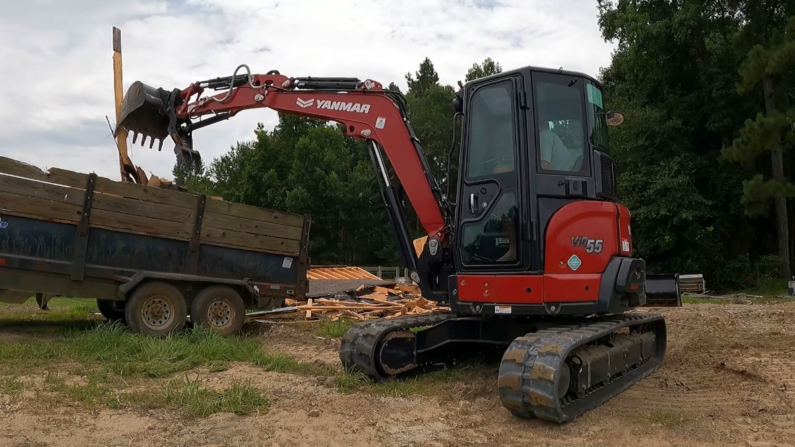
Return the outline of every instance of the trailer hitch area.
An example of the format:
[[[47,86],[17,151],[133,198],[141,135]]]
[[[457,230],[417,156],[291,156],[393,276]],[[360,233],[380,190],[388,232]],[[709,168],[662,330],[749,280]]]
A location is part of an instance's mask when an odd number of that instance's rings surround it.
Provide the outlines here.
[[[201,164],[201,155],[193,148],[190,128],[181,128],[175,112],[180,93],[179,90],[167,91],[161,88],[155,88],[145,84],[140,81],[136,81],[130,86],[123,99],[120,118],[117,126],[116,135],[119,129],[123,129],[132,134],[132,141],[134,145],[140,135],[143,147],[148,136],[150,140],[149,148],[153,148],[155,141],[159,140],[158,152],[161,150],[166,137],[171,137],[175,144],[174,152],[179,160],[193,165],[194,169],[198,170]]]

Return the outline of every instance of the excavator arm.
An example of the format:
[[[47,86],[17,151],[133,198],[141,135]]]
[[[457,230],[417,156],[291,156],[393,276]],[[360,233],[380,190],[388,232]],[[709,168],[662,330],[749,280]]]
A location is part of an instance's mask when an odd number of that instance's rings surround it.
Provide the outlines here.
[[[167,91],[161,88],[156,89],[139,82],[132,84],[125,95],[119,127],[133,133],[133,142],[142,134],[141,145],[149,137],[151,146],[159,139],[161,148],[165,137],[170,136],[176,145],[175,151],[179,157],[196,160],[197,153],[193,147],[192,132],[198,129],[230,118],[244,110],[262,108],[341,123],[347,136],[368,140],[372,159],[378,170],[382,195],[405,262],[412,272],[417,271],[417,257],[395,189],[390,180],[383,157],[388,157],[401,184],[433,246],[438,246],[448,239],[453,227],[451,208],[433,177],[418,140],[410,126],[401,93],[385,89],[378,82],[353,78],[288,77],[276,71],[252,75],[246,65],[240,65],[232,76],[196,82],[182,90]],[[201,96],[208,90],[225,90],[212,96]],[[248,73],[244,75],[236,74],[244,67]]]

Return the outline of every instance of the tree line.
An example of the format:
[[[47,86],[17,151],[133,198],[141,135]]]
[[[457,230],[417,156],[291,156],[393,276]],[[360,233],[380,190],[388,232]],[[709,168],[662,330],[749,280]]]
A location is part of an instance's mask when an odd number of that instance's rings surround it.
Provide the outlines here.
[[[795,187],[789,178],[795,163],[790,150],[795,144],[795,0],[603,0],[598,2],[598,24],[604,39],[618,43],[610,64],[596,75],[603,85],[605,106],[626,116],[623,125],[610,128],[611,153],[617,164],[617,184],[620,200],[631,210],[635,253],[646,259],[651,272],[703,273],[710,289],[747,289],[790,278],[795,228],[792,199],[795,195]],[[364,142],[345,137],[339,129],[317,120],[282,114],[273,131],[258,126],[251,141],[240,142],[195,174],[178,165],[174,169],[175,178],[192,189],[242,203],[310,215],[313,220],[309,250],[315,264],[398,265],[401,261]],[[454,126],[452,103],[455,88],[441,84],[431,59],[424,59],[416,72],[405,74],[407,112],[433,172],[445,191],[447,179],[457,179],[458,150],[453,150]],[[463,73],[464,82],[503,71],[498,61],[488,58]],[[409,203],[405,204],[413,237],[424,235]],[[388,88],[400,91],[393,82]]]

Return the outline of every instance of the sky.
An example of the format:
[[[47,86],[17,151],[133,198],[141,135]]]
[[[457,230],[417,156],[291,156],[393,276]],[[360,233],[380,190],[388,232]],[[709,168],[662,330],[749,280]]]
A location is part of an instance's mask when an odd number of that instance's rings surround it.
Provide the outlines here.
[[[406,92],[405,73],[415,72],[426,56],[433,62],[443,84],[455,85],[473,64],[491,56],[505,70],[531,65],[582,71],[595,76],[609,64],[615,44],[603,41],[597,24],[597,0],[83,0],[0,0],[0,154],[45,169],[56,167],[120,180],[116,147],[107,119],[115,126],[113,74],[112,26],[122,29],[123,91],[135,80],[166,89],[183,88],[196,81],[231,75],[239,64],[247,64],[255,74],[275,69],[288,76],[335,76],[377,80],[385,86],[394,81]],[[207,165],[239,142],[251,140],[258,122],[270,130],[277,122],[276,112],[257,108],[195,132],[194,145]],[[132,160],[147,173],[170,179],[175,160],[172,141],[166,140],[161,151],[132,143],[129,136],[128,146]]]

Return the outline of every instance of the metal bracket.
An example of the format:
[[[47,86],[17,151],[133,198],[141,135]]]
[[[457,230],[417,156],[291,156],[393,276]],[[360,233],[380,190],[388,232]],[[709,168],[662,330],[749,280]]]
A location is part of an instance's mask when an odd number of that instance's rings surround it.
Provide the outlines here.
[[[200,241],[203,217],[206,201],[206,195],[199,195],[192,235],[189,244],[189,249],[186,255],[184,273],[192,274],[196,274],[198,270],[198,266],[200,247]]]
[[[71,280],[80,281],[84,280],[85,262],[87,251],[88,237],[90,229],[90,216],[97,176],[94,172],[88,175],[82,212],[81,219],[76,229],[76,234],[74,244],[73,259],[71,269]]]

